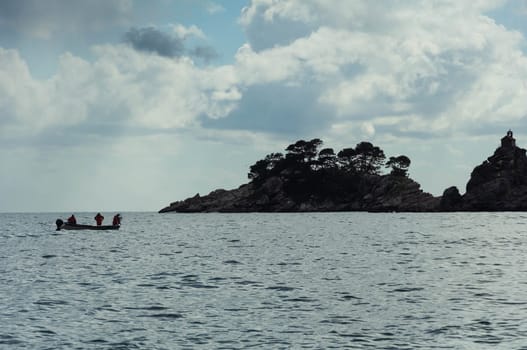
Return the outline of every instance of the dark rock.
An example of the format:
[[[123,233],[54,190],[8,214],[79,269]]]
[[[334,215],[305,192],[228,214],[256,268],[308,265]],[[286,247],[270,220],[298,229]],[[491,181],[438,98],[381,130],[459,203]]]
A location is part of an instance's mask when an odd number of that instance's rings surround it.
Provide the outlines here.
[[[494,154],[480,165],[474,168],[466,187],[466,192],[462,199],[461,210],[480,211],[490,211],[527,210],[527,161],[526,150],[516,146],[516,142],[510,130],[506,136],[502,138],[500,147],[495,150]]]
[[[174,202],[159,212],[296,212],[319,211],[373,211],[377,212],[398,211],[423,212],[436,211],[508,211],[527,210],[527,161],[526,150],[518,147],[511,131],[501,139],[501,144],[490,157],[474,169],[466,186],[466,193],[462,196],[457,187],[447,188],[441,197],[435,197],[422,191],[418,183],[404,175],[347,174],[341,175],[330,172],[311,172],[298,168],[285,168],[259,181],[254,181],[229,191],[221,189],[212,192],[205,196],[196,195],[183,201]]]
[[[320,195],[311,194],[301,199],[295,198],[288,194],[284,188],[284,181],[278,177],[271,177],[258,187],[251,183],[243,185],[236,189],[228,191],[224,190],[216,190],[205,196],[197,196],[181,201],[172,203],[159,212],[299,212],[328,211],[373,211],[377,212],[396,211],[432,211],[437,209],[440,200],[421,190],[419,184],[405,176],[379,175],[371,175],[364,178],[357,187],[357,192],[343,193],[333,196],[326,196],[322,199]]]
[[[448,188],[444,191],[440,201],[440,210],[445,211],[456,211],[460,209],[462,204],[463,199],[456,185]]]

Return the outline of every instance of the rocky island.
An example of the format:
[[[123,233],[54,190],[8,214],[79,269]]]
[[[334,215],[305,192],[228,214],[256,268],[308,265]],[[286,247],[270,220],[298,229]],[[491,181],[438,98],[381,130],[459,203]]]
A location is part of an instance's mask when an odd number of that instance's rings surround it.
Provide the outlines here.
[[[493,155],[489,157],[481,164],[473,169],[469,180],[466,186],[466,192],[462,197],[456,187],[451,187],[445,190],[442,196],[439,209],[444,211],[527,211],[527,158],[525,149],[517,147],[511,130],[501,139],[501,146],[496,149]]]
[[[455,187],[447,188],[439,198],[423,191],[418,183],[407,176],[411,160],[403,155],[387,158],[380,148],[368,142],[361,142],[354,148],[345,148],[337,153],[331,148],[319,149],[322,144],[321,139],[300,140],[286,148],[286,154],[271,153],[251,166],[248,176],[249,182],[231,190],[218,189],[204,196],[197,195],[182,201],[177,201],[162,209],[159,213],[174,212],[293,212],[331,211],[416,212],[453,211],[494,211],[527,210],[527,161],[526,150],[517,146],[511,130],[501,140],[501,144],[491,156],[473,170],[464,195]],[[380,174],[383,167],[390,169],[389,174]]]

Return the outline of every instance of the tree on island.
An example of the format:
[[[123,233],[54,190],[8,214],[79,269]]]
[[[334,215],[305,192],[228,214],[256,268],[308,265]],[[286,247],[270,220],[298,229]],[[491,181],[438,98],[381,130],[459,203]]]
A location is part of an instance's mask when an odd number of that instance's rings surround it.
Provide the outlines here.
[[[275,168],[277,164],[281,162],[284,158],[282,153],[272,153],[268,155],[262,160],[258,160],[255,164],[250,167],[250,171],[248,175],[248,178],[254,181],[263,180],[267,178],[272,172]]]
[[[323,143],[321,139],[316,138],[309,141],[300,140],[293,144],[289,145],[286,149],[287,152],[286,157],[292,158],[301,162],[306,163],[310,163],[316,158],[317,154],[318,147]]]
[[[406,176],[411,160],[405,156],[390,157],[389,161],[385,163],[386,157],[383,150],[369,142],[364,141],[357,144],[355,148],[344,148],[336,154],[333,148],[324,148],[318,151],[323,141],[316,138],[308,141],[300,140],[286,147],[285,157],[282,153],[271,153],[251,166],[248,177],[254,185],[261,185],[268,179],[276,176],[282,180],[286,192],[295,197],[335,195],[352,191],[362,180],[366,176],[381,176],[382,165],[391,168],[390,176]]]
[[[318,157],[318,166],[322,169],[331,169],[336,168],[337,164],[337,158],[333,149],[334,148],[324,148],[319,152]]]
[[[354,158],[356,154],[355,149],[351,148],[344,148],[343,150],[339,151],[337,155],[340,168],[347,172],[356,172],[356,168],[354,162]]]
[[[391,175],[398,176],[408,176],[407,172],[409,167],[411,163],[410,159],[406,156],[402,155],[395,157],[390,157],[388,161],[386,163],[386,167],[392,169],[390,173]]]
[[[362,174],[379,174],[381,168],[384,163],[385,157],[384,151],[369,142],[362,142],[356,145],[355,154],[352,158],[352,162],[353,162],[357,171]]]

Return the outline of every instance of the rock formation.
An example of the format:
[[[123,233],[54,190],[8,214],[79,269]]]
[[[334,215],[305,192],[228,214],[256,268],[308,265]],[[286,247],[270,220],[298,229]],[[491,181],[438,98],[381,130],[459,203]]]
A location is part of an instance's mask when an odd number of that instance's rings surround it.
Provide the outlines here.
[[[355,184],[354,191],[329,194],[322,194],[318,191],[314,191],[300,195],[288,193],[286,181],[276,176],[269,178],[259,186],[252,183],[245,184],[234,190],[216,190],[205,196],[197,195],[182,201],[174,202],[159,212],[302,212],[325,211],[374,211],[378,212],[397,211],[435,211],[439,204],[439,199],[421,190],[418,183],[404,176],[382,175],[370,175],[362,179]]]
[[[440,206],[440,210],[458,211],[510,211],[527,210],[527,158],[525,149],[517,147],[511,130],[501,140],[501,146],[496,149],[493,155],[489,157],[480,165],[475,167],[466,186],[466,193],[460,197],[454,193],[457,189],[448,188],[445,192]]]
[[[301,158],[285,157],[278,153],[269,155],[265,160],[258,161],[251,169],[252,181],[233,190],[216,190],[205,196],[195,196],[182,201],[175,202],[164,208],[159,212],[295,212],[318,211],[372,211],[381,212],[396,211],[419,212],[444,211],[527,211],[527,158],[525,149],[517,147],[511,130],[501,140],[501,146],[479,166],[475,167],[466,186],[466,193],[461,195],[457,187],[448,187],[441,197],[434,197],[430,194],[422,191],[419,184],[405,175],[410,161],[395,162],[405,156],[389,158],[396,166],[389,175],[379,175],[374,168],[362,167],[370,170],[362,172],[356,170],[346,171],[340,166],[334,166],[338,161],[351,160],[348,166],[353,163],[353,157],[359,156],[359,165],[364,166],[364,153],[358,152],[366,143],[358,144],[356,150],[349,148],[339,152],[339,158],[335,158],[332,148],[320,151],[319,158],[308,165],[297,159],[303,159],[308,149],[313,154],[313,147],[322,143],[318,138],[309,142],[301,141],[287,148],[303,156]],[[384,157],[383,151],[377,148],[376,153]],[[312,170],[314,164],[318,164],[318,170]],[[366,149],[375,149],[368,143]]]

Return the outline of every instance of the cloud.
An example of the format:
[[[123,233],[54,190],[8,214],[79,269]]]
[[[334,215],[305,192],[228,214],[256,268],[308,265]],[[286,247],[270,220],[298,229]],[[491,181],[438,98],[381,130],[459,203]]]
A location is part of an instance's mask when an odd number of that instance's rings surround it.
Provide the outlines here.
[[[300,0],[280,1],[254,0],[242,13],[240,21],[248,37],[248,43],[238,51],[235,66],[244,89],[241,106],[256,88],[262,97],[279,85],[309,85],[311,92],[303,102],[301,110],[317,110],[322,113],[319,118],[306,117],[321,134],[345,125],[357,125],[350,129],[358,135],[374,130],[376,138],[389,138],[396,135],[409,138],[438,137],[461,132],[468,134],[475,123],[489,123],[501,131],[503,123],[510,123],[527,115],[525,82],[527,78],[527,58],[524,53],[525,38],[519,33],[498,24],[487,14],[503,5],[503,1],[384,2],[356,1],[351,3],[338,1]],[[299,102],[283,99],[279,102],[285,110],[290,110]]]
[[[335,138],[372,136],[378,139],[440,137],[455,133],[471,134],[475,124],[484,125],[486,130],[517,124],[526,117],[527,77],[527,59],[522,50],[525,40],[522,35],[494,22],[485,13],[501,4],[494,1],[462,2],[388,2],[388,9],[381,11],[380,5],[359,1],[343,6],[340,1],[288,1],[274,2],[255,0],[243,12],[240,21],[249,33],[257,31],[266,37],[267,45],[250,41],[239,49],[232,64],[214,67],[201,67],[194,64],[193,57],[208,61],[217,55],[211,47],[202,46],[188,47],[188,38],[205,38],[204,33],[197,27],[172,26],[172,32],[155,27],[133,28],[125,35],[127,45],[101,46],[96,48],[93,63],[70,54],[62,55],[59,72],[51,79],[43,81],[35,80],[16,51],[0,50],[0,91],[4,97],[0,101],[5,129],[46,130],[56,125],[98,133],[97,128],[103,125],[109,134],[116,128],[158,130],[203,127],[284,134],[303,137],[328,135]],[[310,30],[293,32],[286,42],[274,29],[277,20],[278,27],[299,24]]]
[[[153,52],[166,57],[175,57],[183,55],[184,49],[183,40],[180,38],[175,36],[171,36],[153,27],[146,27],[144,28],[132,28],[127,32],[125,34],[124,38],[125,42],[133,46],[136,50],[148,52]]]
[[[180,24],[175,24],[172,29],[179,39],[183,40],[188,38],[192,36],[203,39],[205,38],[205,34],[197,26],[193,25],[186,27]]]
[[[124,34],[124,42],[130,45],[136,50],[145,52],[154,53],[164,57],[174,58],[188,55],[203,60],[206,64],[219,56],[213,47],[203,45],[190,48],[187,47],[186,40],[191,37],[202,39],[206,38],[203,32],[196,26],[185,27],[181,25],[173,25],[173,33],[164,31],[152,26],[139,28],[132,28]]]
[[[92,142],[99,137],[113,137],[122,133],[137,134],[157,133],[167,129],[196,128],[201,117],[220,118],[228,114],[236,107],[240,94],[232,76],[231,70],[225,67],[203,69],[194,65],[191,59],[185,57],[175,60],[161,56],[144,54],[123,45],[94,47],[95,60],[90,62],[70,54],[65,54],[61,57],[57,73],[49,79],[44,81],[33,78],[26,64],[15,50],[0,49],[0,110],[2,114],[0,121],[0,142],[5,145],[14,144],[30,137],[36,142],[44,143]]]
[[[225,8],[219,4],[214,2],[210,2],[206,4],[206,11],[211,14],[215,14],[217,13],[224,12],[225,10]]]
[[[465,14],[468,18],[485,13],[504,4],[503,0],[457,1],[451,0],[439,2],[404,1],[373,2],[366,0],[359,0],[349,3],[336,0],[290,0],[284,1],[252,0],[250,5],[243,10],[239,21],[244,27],[251,45],[255,50],[266,49],[307,36],[314,30],[323,26],[334,28],[344,29],[355,32],[372,33],[406,33],[422,31],[434,31],[446,21],[442,15],[450,15],[459,16]],[[301,26],[303,30],[294,30]]]
[[[358,1],[343,7],[339,1],[291,1],[278,2],[254,1],[244,11],[240,20],[246,30],[263,32],[270,44],[257,51],[251,41],[239,49],[232,64],[214,67],[201,67],[194,64],[193,57],[209,61],[217,53],[207,46],[187,47],[187,38],[203,38],[205,34],[197,27],[173,26],[172,32],[153,27],[133,28],[126,34],[127,45],[101,46],[96,48],[93,63],[70,54],[63,55],[58,73],[51,79],[43,81],[35,80],[16,51],[1,50],[0,89],[4,97],[0,102],[4,125],[12,130],[31,124],[33,130],[47,130],[55,125],[97,133],[101,126],[110,133],[117,128],[159,130],[204,127],[221,130],[230,129],[283,134],[289,134],[290,138],[328,135],[335,138],[373,137],[377,139],[439,137],[455,133],[471,134],[475,123],[501,129],[501,124],[516,125],[527,116],[527,106],[523,103],[527,96],[527,59],[522,51],[525,37],[496,23],[484,14],[500,3],[491,1],[439,3],[389,3],[389,11],[380,11],[379,5]],[[278,18],[283,25],[300,23],[310,31],[295,34],[285,41],[271,28]]]
[[[197,58],[201,59],[208,63],[209,62],[219,57],[217,51],[213,48],[209,46],[197,46],[189,51],[190,55]]]
[[[176,173],[180,182],[195,181],[198,166],[201,179],[184,190],[203,192],[203,186],[235,186],[245,179],[243,173],[256,158],[256,149],[264,156],[299,138],[319,137],[335,149],[352,146],[363,140],[369,140],[383,147],[388,155],[406,154],[412,158],[412,172],[425,189],[440,194],[445,187],[456,183],[461,189],[467,174],[465,165],[481,162],[481,146],[487,146],[509,128],[527,135],[527,61],[524,35],[494,21],[489,13],[501,6],[501,1],[395,1],[391,2],[308,0],[273,1],[253,0],[241,15],[240,21],[249,41],[241,46],[229,65],[198,65],[193,59],[212,59],[216,52],[198,41],[207,40],[205,34],[196,26],[139,27],[129,30],[125,44],[95,46],[90,61],[67,52],[61,56],[56,73],[46,80],[36,79],[17,50],[0,49],[0,149],[8,170],[27,175],[18,188],[22,188],[43,164],[47,164],[45,184],[59,177],[77,179],[83,183],[95,178],[104,191],[91,198],[95,207],[100,197],[116,188],[131,192],[146,176],[155,180],[133,200],[139,201],[150,193],[165,193]],[[21,8],[7,8],[18,4],[10,1],[0,2],[0,27],[32,35],[51,36],[61,30],[96,29],[127,21],[126,2],[107,2],[114,10],[93,20],[92,2],[85,2],[89,15],[82,19],[65,2],[63,12],[55,11],[59,3],[54,1],[37,16],[28,13],[41,3],[36,0],[21,2]],[[467,156],[454,159],[446,152],[436,151],[455,140],[455,147],[467,153],[466,138],[482,140]],[[222,180],[212,184],[208,171],[217,168],[228,169]],[[74,159],[66,176],[57,175],[63,159]],[[124,176],[119,169],[137,176],[125,185],[118,180]],[[436,171],[440,167],[460,169],[445,176]],[[226,159],[221,157],[234,143],[236,151]],[[79,183],[72,180],[68,187],[72,194]],[[173,156],[178,168],[166,165]],[[15,197],[6,184],[1,190]],[[153,156],[144,149],[162,150]],[[28,194],[17,209],[32,199]],[[83,169],[84,177],[70,169]],[[122,159],[114,158],[113,153],[122,154]],[[141,168],[162,170],[141,172]],[[6,169],[2,177],[11,179]],[[30,155],[20,154],[31,148]],[[72,12],[71,19],[62,18]],[[242,174],[235,179],[231,173]],[[41,185],[32,188],[37,193]]]
[[[223,118],[209,119],[202,120],[203,127],[208,128],[226,130],[243,130],[266,133],[270,135],[278,135],[289,140],[294,135],[310,135],[328,127],[328,120],[324,121],[324,109],[305,102],[317,98],[318,91],[307,85],[286,85],[279,83],[273,83],[252,86],[245,90],[235,109]]]
[[[37,0],[1,0],[0,5],[0,28],[8,29],[20,33],[34,37],[49,39],[56,33],[65,32],[81,33],[85,31],[100,31],[110,26],[123,25],[128,22],[132,6],[132,0],[115,0],[111,1],[101,0],[86,1],[80,0],[63,1],[59,0],[48,0],[44,2]]]

